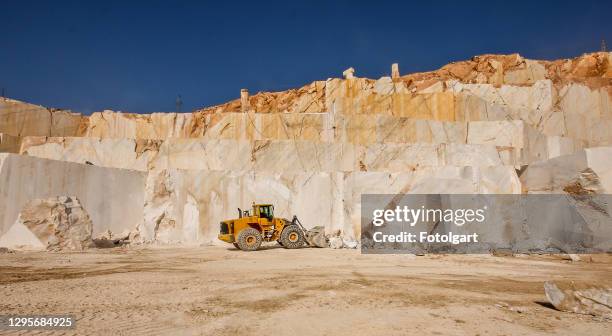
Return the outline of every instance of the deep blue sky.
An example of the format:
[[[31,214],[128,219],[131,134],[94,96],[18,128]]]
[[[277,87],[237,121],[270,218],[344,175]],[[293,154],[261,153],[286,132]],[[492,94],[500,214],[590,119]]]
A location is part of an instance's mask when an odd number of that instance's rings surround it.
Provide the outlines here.
[[[106,108],[134,112],[174,111],[177,94],[183,95],[183,111],[221,103],[238,97],[240,88],[248,88],[251,92],[283,90],[330,77],[340,77],[343,70],[353,65],[357,75],[375,78],[390,73],[390,63],[399,62],[401,73],[432,70],[452,61],[467,59],[476,54],[517,52],[529,58],[557,59],[599,50],[601,38],[612,48],[612,1],[460,1],[296,1],[262,2],[216,1],[208,3],[197,1],[14,1],[0,0],[0,87],[6,88],[7,96],[47,106],[66,108],[88,113]]]

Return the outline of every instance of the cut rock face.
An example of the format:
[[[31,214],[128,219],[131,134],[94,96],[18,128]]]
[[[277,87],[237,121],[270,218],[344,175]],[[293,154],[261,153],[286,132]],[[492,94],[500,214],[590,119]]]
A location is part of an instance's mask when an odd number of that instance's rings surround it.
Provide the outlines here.
[[[108,230],[117,233],[127,230],[132,230],[142,221],[144,198],[144,188],[146,175],[141,172],[131,170],[107,168],[61,161],[44,159],[28,156],[4,153],[0,153],[0,238],[16,223],[20,212],[29,201],[36,199],[45,199],[62,195],[76,196],[86,209],[93,224],[93,234],[96,236]]]
[[[50,251],[83,250],[93,246],[92,234],[93,228],[91,219],[76,197],[61,196],[45,199],[36,199],[28,202],[21,211],[17,221],[0,240],[0,245],[18,248],[28,247],[33,248],[43,248]]]

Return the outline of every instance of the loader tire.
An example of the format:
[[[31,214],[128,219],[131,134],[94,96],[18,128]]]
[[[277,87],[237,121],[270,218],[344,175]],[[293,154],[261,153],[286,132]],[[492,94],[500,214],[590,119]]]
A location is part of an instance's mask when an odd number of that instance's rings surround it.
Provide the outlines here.
[[[253,228],[246,228],[239,233],[237,242],[238,248],[244,251],[254,251],[258,249],[262,243],[262,237],[261,233],[257,230]]]
[[[293,249],[297,248],[302,247],[305,241],[304,235],[300,228],[296,225],[287,225],[283,230],[281,234],[280,241],[281,245],[289,249]]]

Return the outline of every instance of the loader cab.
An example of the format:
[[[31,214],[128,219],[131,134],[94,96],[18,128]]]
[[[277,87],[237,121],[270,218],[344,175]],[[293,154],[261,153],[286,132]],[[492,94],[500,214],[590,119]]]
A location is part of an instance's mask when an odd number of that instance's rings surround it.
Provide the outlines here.
[[[274,206],[270,204],[253,204],[253,215],[258,217],[261,218],[265,218],[270,221],[272,221],[274,217]]]

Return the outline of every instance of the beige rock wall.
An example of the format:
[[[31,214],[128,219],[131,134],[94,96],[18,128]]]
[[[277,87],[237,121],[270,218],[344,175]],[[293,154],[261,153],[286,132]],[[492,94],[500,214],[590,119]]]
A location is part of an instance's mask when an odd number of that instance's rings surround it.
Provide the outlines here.
[[[612,147],[599,147],[597,148],[590,148],[576,152],[575,154],[562,156],[534,163],[528,166],[524,173],[520,177],[524,192],[531,193],[562,193],[566,192],[572,194],[593,193],[612,194]]]
[[[350,128],[353,141],[322,142],[318,141],[274,139],[266,140],[246,140],[197,138],[157,140],[27,137],[23,141],[21,153],[44,158],[82,163],[89,162],[98,166],[142,170],[174,168],[183,169],[280,171],[320,171],[329,172],[344,171],[385,171],[394,172],[411,171],[418,167],[451,165],[462,166],[490,166],[499,165],[520,166],[536,161],[573,153],[582,147],[582,143],[576,143],[570,138],[544,135],[520,121],[476,121],[462,124],[431,121],[419,121],[408,129],[404,130],[405,125],[378,121],[378,127],[366,128]],[[360,143],[360,139],[368,139],[364,133],[384,141]],[[409,139],[402,139],[398,136],[411,131],[417,133]],[[376,132],[389,132],[391,135],[377,135]],[[355,116],[362,119],[371,115]],[[391,140],[409,140],[406,143]],[[384,119],[383,115],[373,117]]]
[[[83,136],[109,138],[162,139],[173,137],[203,137],[241,139],[267,139],[300,138],[306,140],[332,141],[356,130],[360,134],[361,123],[374,120],[344,119],[362,115],[377,115],[390,117],[449,122],[512,120],[523,120],[528,125],[542,131],[547,135],[566,136],[578,141],[587,141],[588,146],[606,145],[611,143],[610,126],[611,119],[610,100],[612,82],[610,65],[612,53],[591,53],[572,59],[549,62],[523,59],[520,55],[481,55],[468,61],[452,63],[433,72],[411,74],[400,78],[383,77],[377,80],[362,78],[340,79],[336,78],[314,82],[301,88],[278,92],[262,92],[246,97],[247,106],[243,106],[240,99],[190,113],[156,113],[144,115],[106,111],[84,117],[64,111],[52,111],[42,107],[7,99],[0,101],[0,132],[16,136]],[[221,114],[249,111],[227,118]],[[353,127],[335,132],[336,128],[345,124]],[[269,117],[251,117],[259,114],[273,114]]]
[[[16,221],[19,212],[28,201],[35,199],[53,197],[63,195],[75,195],[92,218],[94,235],[109,229],[113,232],[121,232],[133,229],[142,222],[144,200],[145,174],[141,172],[92,166],[19,155],[2,153],[0,159],[0,235],[4,234]]]
[[[49,159],[113,168],[130,169],[142,171],[146,171],[149,163],[153,159],[151,150],[140,153],[137,144],[143,142],[130,139],[116,139],[104,138],[106,139],[84,137],[80,138],[71,137],[67,138],[61,137],[25,137],[19,152],[20,154]]]
[[[0,154],[1,152],[12,153],[19,153],[21,145],[21,138],[2,133],[0,133]]]
[[[237,207],[248,207],[252,202],[273,203],[278,216],[289,218],[296,214],[307,228],[322,225],[330,233],[335,230],[341,230],[346,239],[356,239],[360,236],[359,209],[361,193],[421,193],[425,192],[442,193],[521,193],[520,183],[514,169],[507,167],[447,167],[423,168],[412,172],[394,173],[361,172],[339,173],[316,172],[306,173],[273,173],[199,170],[178,170],[174,169],[151,172],[148,176],[145,211],[145,220],[139,232],[145,240],[156,240],[162,242],[215,242],[219,230],[218,223],[222,220],[235,217]]]
[[[331,142],[341,141],[365,144],[379,142],[410,142],[429,141],[433,138],[461,137],[467,122],[484,121],[519,121],[549,136],[565,136],[589,146],[599,146],[612,144],[612,119],[610,91],[609,87],[593,89],[581,84],[569,84],[557,89],[550,80],[539,80],[530,86],[514,86],[504,85],[498,88],[490,84],[468,84],[452,81],[441,84],[441,91],[430,93],[399,93],[381,94],[376,91],[376,81],[368,87],[350,82],[366,79],[343,80],[336,79],[328,81],[328,86],[334,85],[338,87],[327,99],[327,110],[314,113],[244,113],[236,112],[134,115],[107,111],[93,114],[83,134],[92,137],[115,138],[154,139],[201,137],[213,139],[261,140],[266,139],[294,139]],[[356,90],[350,85],[358,85]]]
[[[554,61],[542,61],[525,59],[518,54],[504,55],[484,55],[476,56],[469,60],[451,63],[438,70],[421,73],[415,73],[393,78],[385,77],[375,80],[352,76],[346,80],[336,79],[314,82],[303,87],[280,92],[261,92],[245,97],[245,106],[240,99],[201,110],[208,112],[237,112],[251,109],[256,112],[283,112],[296,113],[333,111],[333,106],[342,107],[350,113],[376,113],[380,111],[387,113],[392,110],[391,106],[400,106],[403,98],[394,94],[403,95],[410,93],[418,93],[429,94],[443,92],[445,88],[445,82],[452,81],[467,84],[475,84],[498,88],[505,86],[525,87],[534,85],[542,81],[551,81],[556,88],[571,83],[584,85],[594,89],[609,86],[612,72],[612,52],[600,52],[583,55],[579,57]]]
[[[85,126],[86,121],[80,114],[72,113],[68,111],[48,109],[44,107],[5,98],[0,98],[0,133],[5,133],[14,136],[76,136],[80,134],[79,129]]]

